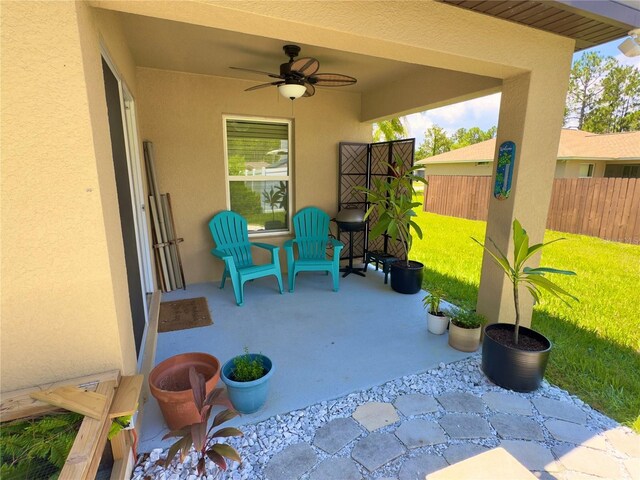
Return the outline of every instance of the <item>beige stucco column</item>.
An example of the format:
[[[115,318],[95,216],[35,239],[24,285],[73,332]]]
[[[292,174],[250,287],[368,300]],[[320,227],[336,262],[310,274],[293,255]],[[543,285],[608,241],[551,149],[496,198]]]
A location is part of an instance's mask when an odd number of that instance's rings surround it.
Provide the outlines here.
[[[2,2],[1,101],[2,105],[1,234],[1,311],[0,362],[2,366],[0,389],[4,392],[43,383],[116,369],[128,375],[135,371],[136,363],[112,158],[102,75],[98,33],[89,7],[79,2]]]
[[[497,200],[491,195],[486,233],[511,260],[513,247],[512,222],[517,218],[530,235],[533,244],[543,240],[555,169],[571,60],[571,51],[567,51],[552,67],[506,79],[503,84],[495,157],[499,147],[504,141],[511,140],[516,144],[515,168],[510,197],[505,200]],[[514,323],[515,317],[511,283],[500,268],[496,265],[485,251],[483,259],[477,311],[487,317],[491,323],[498,322]],[[525,327],[531,324],[532,304],[530,295],[525,289],[521,294],[521,322]],[[495,181],[497,161],[494,161],[492,177]],[[540,260],[538,256],[531,261],[532,266]]]

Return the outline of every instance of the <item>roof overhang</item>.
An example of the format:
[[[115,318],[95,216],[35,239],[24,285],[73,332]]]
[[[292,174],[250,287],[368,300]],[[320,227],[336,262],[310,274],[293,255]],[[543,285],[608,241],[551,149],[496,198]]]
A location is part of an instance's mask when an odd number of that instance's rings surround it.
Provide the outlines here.
[[[577,51],[589,48],[627,36],[628,32],[640,26],[640,5],[637,1],[617,0],[596,0],[590,1],[576,0],[516,1],[476,0],[435,0],[469,10],[571,38],[576,41],[575,50]]]

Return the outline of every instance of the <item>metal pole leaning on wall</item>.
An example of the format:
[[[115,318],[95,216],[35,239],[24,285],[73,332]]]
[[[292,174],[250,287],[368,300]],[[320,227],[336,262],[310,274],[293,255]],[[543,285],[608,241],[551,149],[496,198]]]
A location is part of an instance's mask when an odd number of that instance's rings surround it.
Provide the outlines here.
[[[155,168],[154,151],[152,141],[143,141],[149,196],[149,200],[151,208],[151,214],[154,248],[158,281],[162,291],[166,292],[181,288],[186,289],[183,269],[179,251],[179,245],[184,238],[177,238],[169,194],[160,194],[158,188]]]

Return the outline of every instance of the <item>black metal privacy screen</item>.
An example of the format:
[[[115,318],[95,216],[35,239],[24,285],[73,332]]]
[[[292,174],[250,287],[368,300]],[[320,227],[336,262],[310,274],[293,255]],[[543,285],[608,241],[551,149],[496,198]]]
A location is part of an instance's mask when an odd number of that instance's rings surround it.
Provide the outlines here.
[[[400,160],[406,168],[413,167],[415,139],[405,139],[393,141],[369,144],[363,143],[343,142],[339,143],[339,210],[346,208],[355,208],[365,211],[368,207],[366,195],[362,192],[355,189],[356,186],[370,188],[374,177],[387,177],[389,173],[387,164]],[[354,258],[364,258],[366,251],[382,251],[400,259],[404,259],[403,247],[398,242],[394,242],[385,235],[372,240],[369,237],[369,229],[378,221],[375,211],[370,217],[365,230],[353,233],[353,252]],[[346,245],[342,251],[342,258],[347,258],[349,250],[349,236],[347,232],[339,231],[338,238]]]

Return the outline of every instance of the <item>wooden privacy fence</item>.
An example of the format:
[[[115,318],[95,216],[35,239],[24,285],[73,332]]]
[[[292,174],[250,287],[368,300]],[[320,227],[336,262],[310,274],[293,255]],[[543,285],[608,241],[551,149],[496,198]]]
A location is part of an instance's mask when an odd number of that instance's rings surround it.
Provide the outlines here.
[[[640,245],[640,179],[616,178],[564,178],[554,180],[552,195],[547,221],[547,228],[563,232],[595,236],[603,239]],[[424,190],[424,211],[445,215],[476,220],[486,220],[491,192],[491,176],[428,176],[429,185]]]

